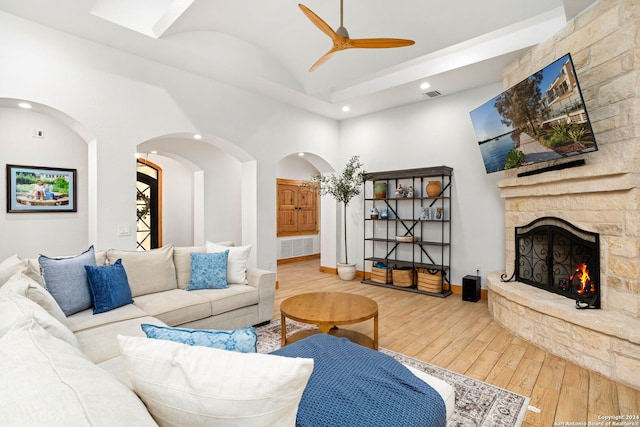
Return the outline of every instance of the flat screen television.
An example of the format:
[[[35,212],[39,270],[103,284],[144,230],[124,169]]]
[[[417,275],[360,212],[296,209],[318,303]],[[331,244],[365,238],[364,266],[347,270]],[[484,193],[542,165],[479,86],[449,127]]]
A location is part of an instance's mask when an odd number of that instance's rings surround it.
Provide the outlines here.
[[[470,112],[472,122],[486,171],[490,173],[536,163],[552,161],[598,150],[570,54],[567,54],[483,104]]]

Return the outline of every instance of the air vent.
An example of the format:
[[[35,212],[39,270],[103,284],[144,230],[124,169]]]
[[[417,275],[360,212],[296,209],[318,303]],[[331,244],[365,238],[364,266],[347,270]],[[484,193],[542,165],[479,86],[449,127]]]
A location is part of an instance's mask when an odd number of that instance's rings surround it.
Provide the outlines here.
[[[435,90],[436,91],[432,91],[424,93],[423,94],[424,97],[434,98],[442,95],[439,91]]]

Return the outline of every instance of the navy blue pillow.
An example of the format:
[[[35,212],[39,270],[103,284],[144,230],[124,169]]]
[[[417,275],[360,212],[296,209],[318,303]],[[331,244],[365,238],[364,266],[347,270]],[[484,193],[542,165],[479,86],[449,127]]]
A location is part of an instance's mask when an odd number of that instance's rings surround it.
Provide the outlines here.
[[[131,291],[125,269],[120,258],[114,264],[107,266],[85,266],[89,284],[89,289],[91,293],[94,307],[93,312],[95,314],[109,311],[124,305],[133,303]]]

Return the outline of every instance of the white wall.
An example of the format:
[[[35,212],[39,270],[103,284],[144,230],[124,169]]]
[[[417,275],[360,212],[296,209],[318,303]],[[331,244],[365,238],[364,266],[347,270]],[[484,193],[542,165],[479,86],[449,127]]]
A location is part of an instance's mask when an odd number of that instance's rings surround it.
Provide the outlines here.
[[[193,171],[181,162],[165,156],[154,154],[149,154],[142,157],[161,168],[162,172],[161,188],[162,194],[162,244],[171,244],[175,246],[193,246],[194,224],[194,197],[193,190],[194,186]]]
[[[480,275],[504,268],[504,206],[497,185],[504,173],[486,174],[469,116],[470,111],[502,91],[501,85],[497,84],[458,94],[430,100],[342,122],[340,135],[341,155],[344,163],[352,154],[360,154],[366,170],[371,172],[445,165],[454,168],[452,196],[452,232],[451,283],[461,284],[463,276],[476,273],[476,265],[480,265]],[[353,201],[349,208],[349,253],[361,270],[363,262],[363,203],[361,196]]]
[[[201,133],[207,142],[230,154],[241,163],[240,168],[253,164],[253,189],[242,190],[254,199],[239,206],[221,206],[205,202],[205,218],[209,218],[213,210],[224,212],[231,221],[243,223],[242,239],[254,245],[255,262],[259,267],[276,270],[275,203],[275,170],[277,161],[293,152],[318,150],[328,159],[335,159],[339,128],[335,121],[314,115],[235,88],[41,26],[0,12],[0,54],[4,65],[0,68],[0,97],[33,101],[65,113],[96,137],[78,168],[89,163],[89,194],[100,194],[88,207],[89,220],[78,217],[74,228],[81,237],[67,244],[71,253],[79,253],[92,241],[98,247],[135,248],[135,236],[122,237],[117,235],[118,225],[128,225],[135,230],[135,198],[126,189],[135,187],[135,168],[131,167],[139,143],[167,135]],[[43,246],[59,248],[59,241],[52,239],[48,241],[31,240],[20,254],[40,252]],[[205,225],[204,240],[217,240],[219,230],[226,230],[227,222]],[[204,184],[205,193],[225,188],[229,182],[222,180]],[[190,147],[175,146],[175,152],[189,151]],[[15,253],[12,243],[5,253]],[[252,213],[241,206],[254,206]]]
[[[71,255],[76,254],[79,249],[88,247],[87,156],[87,143],[65,125],[59,121],[37,112],[12,108],[0,108],[0,166],[2,170],[0,177],[0,202],[3,206],[0,211],[0,261],[15,253],[25,257],[37,257],[40,253],[50,256]],[[43,213],[6,213],[6,164],[77,169],[77,212]],[[44,131],[44,139],[32,137],[35,129]]]
[[[0,12],[0,47],[0,98],[24,99],[44,104],[69,116],[92,135],[87,153],[72,154],[70,167],[87,168],[87,199],[98,195],[83,212],[66,217],[71,223],[62,227],[77,237],[62,243],[54,237],[23,240],[18,251],[15,242],[7,243],[2,235],[2,253],[29,256],[50,247],[52,253],[80,253],[90,242],[101,248],[134,249],[136,236],[121,237],[116,234],[119,224],[135,228],[135,198],[124,188],[135,188],[135,168],[131,167],[139,144],[169,135],[184,135],[167,149],[165,155],[176,154],[188,159],[204,172],[203,240],[241,240],[254,245],[255,264],[263,268],[276,270],[276,199],[275,184],[280,160],[300,151],[313,154],[330,166],[327,170],[340,170],[351,155],[359,153],[368,171],[399,169],[445,164],[454,168],[452,283],[460,283],[462,276],[475,272],[475,265],[481,265],[481,273],[504,269],[503,206],[496,187],[502,173],[486,176],[467,112],[503,90],[499,84],[456,95],[446,96],[338,123],[211,80],[71,36]],[[332,267],[340,256],[341,212],[324,196],[322,204],[322,265]],[[350,259],[357,260],[362,269],[362,199],[355,199],[349,209]],[[209,155],[197,145],[183,144],[185,134],[204,134],[204,142],[234,158],[222,170],[226,177],[216,176]],[[34,229],[39,222],[31,217],[0,217],[0,230],[7,230],[20,220],[22,229]],[[5,152],[14,153],[13,141],[3,142]],[[232,202],[215,203],[221,193]],[[50,216],[61,222],[63,217],[57,214]]]

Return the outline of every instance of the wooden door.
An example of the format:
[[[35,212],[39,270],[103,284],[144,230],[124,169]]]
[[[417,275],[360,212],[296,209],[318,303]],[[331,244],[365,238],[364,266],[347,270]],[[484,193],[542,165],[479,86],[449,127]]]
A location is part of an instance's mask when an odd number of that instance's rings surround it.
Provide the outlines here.
[[[318,210],[317,203],[317,197],[315,188],[301,185],[302,181],[293,180],[277,179],[277,236],[304,234],[312,234],[318,232],[317,223]]]
[[[312,187],[304,187],[302,186],[298,188],[297,219],[298,232],[313,232],[317,231],[317,217],[316,190]]]
[[[298,189],[298,185],[278,184],[277,199],[278,206],[277,219],[277,231],[278,235],[285,233],[292,233],[297,231],[297,209]]]

